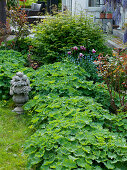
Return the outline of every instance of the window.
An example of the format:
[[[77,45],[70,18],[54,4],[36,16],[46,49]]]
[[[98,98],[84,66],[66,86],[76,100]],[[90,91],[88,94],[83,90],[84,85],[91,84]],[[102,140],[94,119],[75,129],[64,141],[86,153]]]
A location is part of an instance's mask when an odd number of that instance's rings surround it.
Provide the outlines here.
[[[89,7],[99,7],[100,5],[100,1],[102,0],[89,0]]]

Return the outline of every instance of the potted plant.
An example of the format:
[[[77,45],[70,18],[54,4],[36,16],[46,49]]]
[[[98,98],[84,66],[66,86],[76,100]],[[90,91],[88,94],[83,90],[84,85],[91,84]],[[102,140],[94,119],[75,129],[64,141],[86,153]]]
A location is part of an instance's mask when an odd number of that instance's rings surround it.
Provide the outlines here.
[[[106,14],[105,11],[101,11],[100,13],[100,17],[101,19],[105,18]]]
[[[106,15],[107,19],[112,19],[112,14],[113,10],[112,6],[109,6],[108,4],[107,8],[107,12],[106,10],[107,16]]]
[[[107,17],[106,15],[107,19],[112,19],[112,13],[113,12],[109,11],[107,13]]]

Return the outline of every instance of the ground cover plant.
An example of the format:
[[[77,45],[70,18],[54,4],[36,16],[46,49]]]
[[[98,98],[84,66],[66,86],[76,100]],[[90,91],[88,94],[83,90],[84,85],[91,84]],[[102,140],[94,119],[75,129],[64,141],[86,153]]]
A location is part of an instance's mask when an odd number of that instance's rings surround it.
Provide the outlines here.
[[[24,56],[19,52],[18,52],[11,50],[0,50],[0,99],[8,99],[9,97],[9,91],[10,85],[10,81],[17,71],[25,69],[24,70],[24,71],[29,69],[24,67],[26,66],[24,66],[27,60],[26,61],[26,56]]]
[[[50,96],[37,96],[33,99],[32,103],[28,103],[25,108],[29,110],[29,105],[33,104],[34,115],[32,121],[32,125],[36,131],[27,142],[25,146],[25,152],[29,155],[28,162],[28,168],[43,169],[107,169],[126,168],[126,163],[127,159],[126,156],[127,148],[126,141],[124,137],[126,133],[126,120],[123,116],[123,120],[117,118],[117,116],[111,115],[106,110],[102,109],[101,105],[94,102],[92,98],[86,97],[79,97],[79,96],[68,98],[70,97],[54,98]],[[106,127],[108,123],[112,124],[112,129],[123,128],[123,133],[121,133],[121,130],[110,131],[110,127]],[[119,122],[116,126],[116,119]],[[121,121],[122,125],[119,124]]]
[[[34,130],[34,133],[25,145],[25,152],[28,156],[28,169],[32,168],[39,169],[107,169],[126,168],[126,130],[126,114],[120,114],[117,116],[102,108],[107,104],[103,102],[106,98],[108,106],[110,98],[107,90],[98,83],[96,84],[86,80],[88,73],[80,67],[71,63],[62,63],[58,62],[53,64],[43,66],[33,73],[29,72],[26,76],[31,77],[32,96],[35,96],[25,105],[24,109],[32,115],[32,123],[30,127]],[[103,105],[98,103],[102,100]]]
[[[16,113],[13,112],[12,113],[10,107],[9,109],[4,107],[5,108],[3,108],[0,103],[0,169],[22,169],[22,170],[26,168],[27,161],[27,157],[23,154],[23,145],[25,141],[30,135],[30,131],[28,127],[28,122],[29,122],[25,114],[25,116],[23,115],[18,117]],[[8,102],[4,101],[3,100],[2,105],[4,105]]]
[[[102,103],[104,108],[111,109],[110,96],[107,89],[106,88],[102,83],[95,83],[95,85],[93,81],[89,81],[86,79],[88,79],[90,75],[82,68],[78,65],[75,64],[68,61],[64,63],[60,62],[57,62],[54,64],[45,65],[41,67],[35,72],[30,72],[26,75],[30,78],[31,81],[32,93],[33,96],[37,94],[47,95],[51,93],[52,93],[57,96],[61,97],[68,96],[66,97],[73,96],[88,96],[93,97],[96,101]],[[118,96],[116,93],[116,97],[115,99],[118,106],[119,106]]]
[[[31,68],[25,68],[24,65],[25,60],[19,52],[8,51],[11,59],[7,58],[13,66],[11,70],[6,70],[11,72],[10,79],[17,71],[23,71],[30,78],[32,90],[30,96],[31,100],[24,107],[26,113],[31,114],[32,118],[31,126],[30,127],[34,132],[25,145],[25,152],[28,157],[28,162],[27,166],[29,170],[30,168],[41,169],[94,169],[98,168],[103,169],[126,168],[126,118],[125,120],[126,114],[118,114],[117,116],[110,113],[105,108],[110,109],[110,97],[106,88],[100,83],[93,84],[93,81],[87,81],[89,74],[82,68],[80,66],[68,61],[64,62],[55,62],[57,63],[42,66],[38,69],[36,71]],[[18,63],[22,61],[18,66],[15,62],[15,57]],[[6,55],[2,61],[4,66]],[[2,71],[6,71],[5,67]],[[5,77],[9,77],[7,73]],[[3,54],[7,52],[3,51]],[[14,62],[17,65],[13,65]],[[117,99],[116,97],[116,101],[119,102]]]

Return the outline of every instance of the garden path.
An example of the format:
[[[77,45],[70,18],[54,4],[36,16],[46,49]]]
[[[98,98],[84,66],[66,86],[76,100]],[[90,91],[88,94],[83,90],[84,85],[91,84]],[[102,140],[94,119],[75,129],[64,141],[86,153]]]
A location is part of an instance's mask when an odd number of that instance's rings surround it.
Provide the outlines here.
[[[120,30],[115,30],[114,28],[113,33],[114,34],[108,34],[107,37],[107,42],[106,43],[109,47],[119,49],[117,48],[123,49],[127,48],[127,42],[125,45],[123,42],[123,37],[124,33]]]

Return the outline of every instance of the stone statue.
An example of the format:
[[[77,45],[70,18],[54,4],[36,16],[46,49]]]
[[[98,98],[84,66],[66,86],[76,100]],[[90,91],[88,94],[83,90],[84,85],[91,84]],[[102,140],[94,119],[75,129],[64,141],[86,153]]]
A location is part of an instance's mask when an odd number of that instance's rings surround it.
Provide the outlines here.
[[[25,76],[22,72],[18,72],[17,71],[16,76],[13,77],[10,83],[11,84],[10,91],[10,95],[13,95],[13,100],[16,104],[17,107],[12,111],[19,113],[17,114],[21,114],[23,113],[23,109],[22,106],[27,102],[29,98],[28,96],[30,89],[31,91],[30,84],[30,83],[26,75]]]

